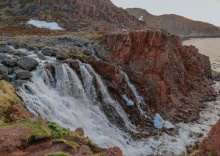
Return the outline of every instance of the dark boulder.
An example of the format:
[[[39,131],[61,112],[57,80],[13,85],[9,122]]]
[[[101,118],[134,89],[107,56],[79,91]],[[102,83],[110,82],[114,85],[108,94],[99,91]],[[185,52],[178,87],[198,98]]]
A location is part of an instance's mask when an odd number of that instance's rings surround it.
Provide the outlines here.
[[[56,56],[57,51],[53,49],[45,48],[47,49],[43,49],[41,52],[43,55],[48,56]]]
[[[8,68],[3,66],[0,66],[0,75],[8,75]]]
[[[28,46],[27,49],[29,51],[35,51],[39,49],[36,47]]]
[[[16,71],[15,69],[15,74],[16,74],[18,78],[24,80],[29,79],[33,76],[32,75],[28,70],[17,69]]]
[[[23,69],[26,70],[32,71],[33,70],[37,67],[39,63],[35,60],[29,57],[21,57],[18,62],[18,66]]]
[[[7,67],[1,66],[0,67],[0,81],[2,79],[6,79],[7,75],[8,75],[8,71]]]
[[[11,51],[12,50],[8,47],[4,45],[0,45],[0,53],[7,53]]]
[[[57,52],[56,59],[59,60],[65,60],[69,57],[68,56],[66,53],[60,52],[58,54]]]
[[[2,62],[2,64],[8,67],[12,68],[13,67],[17,67],[18,65],[16,60],[8,59],[4,59]]]

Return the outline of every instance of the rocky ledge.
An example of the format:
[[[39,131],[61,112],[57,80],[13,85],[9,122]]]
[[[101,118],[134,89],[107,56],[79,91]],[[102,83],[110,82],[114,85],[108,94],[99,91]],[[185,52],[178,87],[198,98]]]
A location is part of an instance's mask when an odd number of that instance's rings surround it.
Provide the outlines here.
[[[141,96],[143,96],[145,101],[147,104],[143,109],[149,113],[147,114],[159,113],[164,117],[174,122],[179,121],[191,121],[197,119],[199,111],[202,107],[204,107],[202,102],[215,99],[216,95],[211,85],[212,83],[212,74],[210,62],[208,57],[198,53],[198,49],[193,46],[182,46],[181,40],[178,36],[172,35],[165,31],[149,29],[145,31],[140,31],[113,33],[106,35],[96,46],[96,55],[110,64],[108,68],[106,63],[101,66],[93,66],[102,76],[103,68],[110,69],[110,66],[114,65],[126,72],[129,76],[130,80],[136,87]],[[121,80],[118,75],[119,75],[116,69],[108,77],[109,84],[115,84],[115,86],[120,86]],[[107,72],[109,70],[103,70]]]

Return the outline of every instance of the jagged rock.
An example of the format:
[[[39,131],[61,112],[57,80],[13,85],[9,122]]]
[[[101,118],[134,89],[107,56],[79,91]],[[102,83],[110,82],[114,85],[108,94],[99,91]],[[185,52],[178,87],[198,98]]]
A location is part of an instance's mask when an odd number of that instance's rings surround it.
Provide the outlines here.
[[[17,69],[16,71],[15,69],[15,74],[16,74],[18,78],[24,80],[29,79],[33,76],[32,75],[28,70]]]
[[[56,59],[59,60],[65,60],[69,57],[68,56],[66,53],[62,52],[58,52],[56,55]]]
[[[108,34],[103,37],[95,47],[96,55],[110,64],[116,65],[127,73],[130,79],[136,86],[148,105],[144,107],[149,107],[162,115],[170,121],[172,121],[174,116],[189,121],[197,118],[199,114],[199,109],[201,105],[201,101],[208,97],[216,98],[216,94],[211,86],[211,65],[208,57],[198,53],[198,49],[193,46],[181,46],[181,39],[177,36],[172,35],[163,30],[157,30],[149,29],[145,31],[137,31],[114,33]],[[91,64],[96,71],[112,84],[118,82],[117,79],[113,79],[117,74],[114,69],[105,69],[110,66],[106,64],[93,65],[98,63],[91,62]],[[181,108],[187,109],[187,114],[182,113],[180,112]],[[111,74],[111,79],[107,78]],[[147,110],[149,108],[143,108]],[[193,94],[188,95],[193,92]]]
[[[0,53],[7,53],[11,51],[10,48],[4,45],[0,45]]]
[[[207,137],[200,143],[199,148],[202,152],[200,155],[201,156],[206,156],[211,154],[209,153],[215,153],[213,154],[217,156],[220,155],[220,138],[219,140],[220,136],[220,119],[211,129],[209,132]]]
[[[17,67],[18,65],[16,60],[8,59],[4,59],[2,62],[2,64],[8,67],[12,68],[13,67]]]
[[[26,70],[32,71],[33,70],[37,67],[39,63],[35,60],[29,57],[21,57],[18,61],[18,66],[23,69]]]
[[[45,48],[47,49],[42,49],[41,53],[46,56],[56,56],[57,51],[53,49]]]
[[[157,113],[156,114],[154,120],[154,127],[158,129],[162,129],[164,125],[164,121],[161,116]]]

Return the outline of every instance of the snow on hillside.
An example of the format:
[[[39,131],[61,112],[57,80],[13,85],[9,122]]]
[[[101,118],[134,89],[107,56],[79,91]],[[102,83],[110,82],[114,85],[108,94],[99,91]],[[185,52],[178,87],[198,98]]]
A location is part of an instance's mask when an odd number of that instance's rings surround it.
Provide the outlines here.
[[[27,22],[28,24],[33,25],[39,28],[47,28],[51,30],[65,30],[59,26],[56,22],[49,22],[36,20],[30,19],[31,20]]]

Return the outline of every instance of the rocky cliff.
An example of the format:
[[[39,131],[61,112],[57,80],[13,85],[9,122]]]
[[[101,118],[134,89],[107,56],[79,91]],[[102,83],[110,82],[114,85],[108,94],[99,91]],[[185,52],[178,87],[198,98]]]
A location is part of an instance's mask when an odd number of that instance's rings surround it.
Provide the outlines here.
[[[184,17],[172,14],[170,14],[158,16],[153,15],[147,12],[146,10],[137,8],[128,8],[130,9],[126,9],[130,15],[132,15],[138,18],[142,16],[143,16],[143,19],[148,27],[164,29],[168,30],[171,33],[177,35],[179,35],[184,38],[185,37],[209,37],[220,36],[220,31],[219,27],[217,27],[211,24],[203,22],[191,20]]]
[[[116,7],[110,0],[82,0],[84,1],[78,0],[72,0],[68,1],[64,0],[56,1],[58,0],[36,0],[30,1],[18,0],[13,0],[7,1],[0,2],[0,7],[9,10],[15,14],[22,15],[26,17],[31,18],[47,21],[55,21],[59,23],[63,27],[68,30],[80,31],[84,30],[95,31],[105,31],[121,29],[140,29],[144,27],[144,23],[139,21],[134,17],[128,14],[124,9]]]
[[[149,30],[145,31],[139,31],[119,33],[112,33],[105,36],[99,43],[96,48],[96,52],[99,57],[109,63],[114,65],[123,70],[128,74],[131,81],[136,86],[146,102],[147,106],[145,106],[144,110],[150,112],[157,112],[161,114],[165,117],[171,120],[176,121],[183,119],[189,121],[197,118],[199,110],[203,106],[201,102],[205,100],[212,100],[215,96],[214,89],[210,86],[212,83],[211,78],[212,78],[210,62],[208,57],[198,53],[198,49],[192,46],[182,46],[180,38],[161,30]],[[110,79],[116,84],[120,83],[120,79]],[[112,77],[117,77],[117,73],[112,73]],[[97,71],[101,73],[101,66]]]
[[[199,148],[202,152],[200,155],[202,156],[211,155],[216,155],[216,156],[220,155],[220,149],[219,151],[220,141],[219,139],[220,135],[220,119],[212,128],[209,133],[207,137],[201,142]]]

